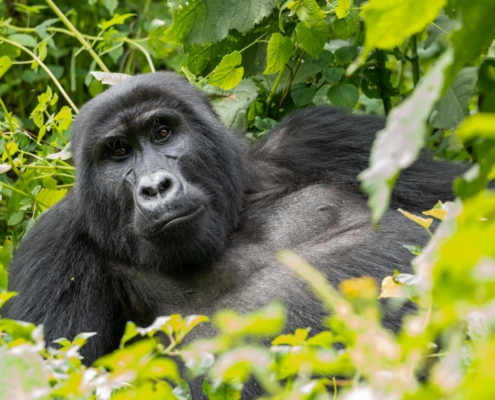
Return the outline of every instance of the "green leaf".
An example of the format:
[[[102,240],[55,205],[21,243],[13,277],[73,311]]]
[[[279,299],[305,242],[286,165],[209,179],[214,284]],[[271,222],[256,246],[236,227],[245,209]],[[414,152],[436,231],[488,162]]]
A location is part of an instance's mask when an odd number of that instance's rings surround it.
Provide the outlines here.
[[[288,7],[290,10],[296,13],[300,21],[304,21],[321,20],[325,19],[326,15],[321,9],[315,0],[303,0],[301,1],[294,1],[289,4]]]
[[[338,4],[336,8],[335,9],[336,14],[339,19],[342,19],[346,17],[349,13],[350,8],[351,4],[351,0],[338,0]]]
[[[328,68],[323,71],[323,76],[326,81],[331,84],[333,84],[339,81],[344,74],[345,73],[345,69],[341,68]]]
[[[495,38],[495,25],[492,18],[486,17],[495,15],[495,1],[478,1],[474,2],[470,0],[457,0],[455,5],[456,10],[461,12],[463,24],[461,29],[454,31],[451,36],[451,41],[454,47],[455,55],[454,61],[446,73],[445,85],[449,85],[453,80],[461,68],[476,59],[484,48],[488,48],[491,43]]]
[[[0,308],[10,299],[17,295],[17,293],[15,292],[9,292],[5,293],[1,293],[0,296]]]
[[[341,47],[334,52],[337,64],[342,65],[348,64],[356,58],[358,51],[357,46],[343,46],[345,47]]]
[[[230,30],[234,29],[242,33],[250,31],[255,25],[272,12],[276,4],[276,0],[190,0],[186,2],[168,1],[174,22],[165,32],[161,40],[172,43],[181,44],[201,44],[214,43],[226,38]]]
[[[0,58],[0,78],[5,74],[12,64],[12,60],[7,56],[3,56],[1,57]]]
[[[23,211],[18,211],[11,215],[7,223],[9,226],[18,224],[20,222],[24,219],[25,212]]]
[[[37,44],[37,42],[35,38],[29,35],[25,34],[13,34],[8,37],[8,39],[17,43],[23,46],[28,47],[34,48]]]
[[[43,187],[50,190],[57,190],[57,181],[51,177],[46,177],[42,179],[42,181]]]
[[[359,28],[359,21],[357,16],[354,12],[344,18],[335,20],[333,23],[333,29],[335,33],[339,38],[343,40],[347,40],[357,32]]]
[[[301,107],[311,104],[316,92],[315,88],[309,87],[304,83],[297,83],[291,87],[291,97],[296,105],[296,106]]]
[[[222,97],[214,96],[217,97],[211,101],[214,109],[219,116],[222,122],[230,129],[247,129],[247,111],[258,95],[258,88],[253,81],[249,79],[245,79],[238,84],[233,91],[229,91]],[[210,89],[205,86],[206,93]]]
[[[365,48],[364,55],[375,48],[386,49],[391,49],[402,44],[404,40],[417,33],[422,31],[425,27],[435,19],[446,2],[445,0],[370,0],[363,8],[361,15],[364,19],[366,25]],[[463,41],[463,46],[470,41]]]
[[[242,57],[240,51],[234,51],[233,53],[225,55],[220,63],[215,70],[208,82],[210,85],[214,85],[219,87],[225,90],[228,90],[238,85],[242,79],[244,71],[244,68],[239,66],[242,62]]]
[[[123,24],[126,20],[127,19],[134,16],[136,14],[131,13],[127,13],[122,15],[116,14],[110,20],[101,22],[101,26],[102,30],[105,30],[112,26],[120,24]]]
[[[356,105],[359,99],[359,91],[354,85],[343,83],[331,87],[328,92],[327,96],[330,101],[332,105],[339,107],[343,107],[351,109]]]
[[[414,162],[424,144],[427,131],[427,120],[437,100],[440,96],[444,81],[444,72],[453,60],[453,52],[450,50],[445,53],[415,89],[414,93],[399,106],[393,109],[388,117],[386,128],[378,132],[377,138],[373,144],[370,161],[370,167],[361,173],[358,177],[362,182],[362,188],[369,196],[368,204],[372,211],[373,224],[377,224],[388,207],[392,187],[400,170],[406,168]]]
[[[465,117],[469,115],[469,102],[473,94],[474,89],[478,76],[478,67],[469,67],[463,69],[444,95],[437,104],[433,111],[432,125],[436,128],[445,129],[454,129]]]
[[[274,33],[271,37],[268,43],[267,52],[267,65],[264,74],[272,74],[280,71],[285,65],[289,60],[293,53],[294,47],[289,37],[284,36],[279,33]]]
[[[36,200],[37,200],[43,203],[43,205],[49,207],[55,204],[63,198],[67,192],[67,189],[53,190],[41,189],[41,190],[37,196],[36,195]]]
[[[113,16],[114,12],[118,5],[118,0],[102,0],[103,4],[110,14],[111,15]]]
[[[312,20],[310,21],[304,21],[297,24],[296,29],[297,40],[298,40],[304,50],[313,57],[317,57],[322,52],[329,33],[328,26],[324,20]]]

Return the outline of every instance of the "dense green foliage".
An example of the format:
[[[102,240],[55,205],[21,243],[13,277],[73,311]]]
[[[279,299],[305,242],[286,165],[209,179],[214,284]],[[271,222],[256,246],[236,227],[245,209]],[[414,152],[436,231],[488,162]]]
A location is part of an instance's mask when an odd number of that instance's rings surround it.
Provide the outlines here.
[[[387,277],[381,285],[368,278],[343,282],[337,291],[296,255],[282,251],[277,257],[311,286],[329,313],[328,330],[313,336],[309,327],[302,327],[292,334],[277,336],[284,326],[284,305],[276,304],[245,317],[226,310],[212,318],[220,336],[180,347],[183,337],[199,323],[208,323],[206,317],[159,317],[151,327],[139,328],[129,321],[120,350],[99,360],[91,369],[82,366],[77,351],[90,335],[82,334],[72,342],[61,338],[59,349],[45,348],[42,327],[1,318],[0,323],[0,399],[135,399],[190,398],[187,384],[179,375],[174,359],[183,358],[192,376],[207,373],[203,391],[212,399],[239,398],[242,385],[252,374],[271,398],[342,399],[495,399],[495,387],[492,382],[495,365],[495,193],[485,187],[495,176],[495,2],[491,0],[287,0],[184,0],[157,1],[113,0],[12,2],[0,2],[0,125],[2,129],[0,176],[0,306],[14,294],[6,293],[8,265],[14,248],[43,211],[60,200],[74,183],[74,168],[70,163],[70,125],[82,104],[105,89],[105,82],[116,83],[125,76],[163,69],[174,69],[210,96],[218,114],[229,128],[247,130],[248,139],[255,141],[287,113],[299,107],[329,103],[361,113],[388,114],[387,127],[379,133],[373,149],[369,168],[359,175],[377,225],[387,205],[390,191],[400,171],[410,165],[424,146],[432,147],[438,157],[473,161],[472,169],[455,181],[456,203],[439,204],[423,218],[403,212],[405,224],[418,223],[428,230],[434,217],[443,221],[424,250],[411,244],[416,274]],[[400,335],[394,336],[380,325],[379,297],[392,297],[399,303],[408,297],[418,304],[418,313],[407,317]],[[166,335],[172,344],[165,349],[154,336],[158,331]],[[147,339],[123,346],[137,335]],[[271,349],[260,344],[268,338],[273,340]],[[345,344],[345,350],[335,350],[333,343]]]

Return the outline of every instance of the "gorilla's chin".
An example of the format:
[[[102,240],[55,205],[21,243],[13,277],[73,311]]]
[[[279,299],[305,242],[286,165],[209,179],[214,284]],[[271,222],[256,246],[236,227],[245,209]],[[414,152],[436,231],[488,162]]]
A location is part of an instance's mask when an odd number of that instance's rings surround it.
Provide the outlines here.
[[[166,236],[171,235],[176,236],[176,230],[185,230],[186,232],[190,232],[190,230],[194,225],[201,224],[201,217],[207,209],[203,203],[198,206],[188,207],[182,210],[178,210],[172,214],[168,213],[164,215],[158,220],[150,221],[140,213],[137,214],[135,225],[136,233],[147,240],[154,241],[156,239],[160,241]],[[181,226],[183,225],[187,225],[187,227]]]

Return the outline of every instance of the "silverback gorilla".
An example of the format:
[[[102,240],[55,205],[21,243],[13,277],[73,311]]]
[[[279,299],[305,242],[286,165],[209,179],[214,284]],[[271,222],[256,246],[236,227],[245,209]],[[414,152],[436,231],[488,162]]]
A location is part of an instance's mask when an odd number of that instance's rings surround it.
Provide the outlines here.
[[[430,208],[438,201],[452,198],[451,181],[460,171],[456,165],[438,163],[424,156],[400,176],[390,206],[377,233],[371,228],[370,213],[355,177],[366,167],[375,132],[383,127],[382,118],[352,115],[326,106],[296,111],[250,148],[221,124],[204,95],[173,73],[163,72],[133,77],[97,96],[83,107],[73,126],[73,153],[78,175],[74,189],[40,218],[21,244],[10,267],[9,289],[20,294],[6,305],[4,316],[44,325],[47,343],[59,337],[71,338],[81,332],[98,332],[82,350],[86,365],[117,347],[128,319],[144,327],[158,316],[175,313],[209,315],[225,307],[247,312],[280,298],[288,308],[287,330],[310,326],[316,331],[321,322],[322,309],[302,282],[274,259],[276,249],[291,249],[324,273],[333,284],[352,277],[368,275],[379,281],[396,269],[409,273],[411,256],[402,244],[424,244],[428,238],[423,229],[407,222],[395,209],[400,206],[412,212]],[[383,324],[396,329],[401,315],[386,311]],[[204,325],[195,330],[196,337],[213,334],[211,326]]]

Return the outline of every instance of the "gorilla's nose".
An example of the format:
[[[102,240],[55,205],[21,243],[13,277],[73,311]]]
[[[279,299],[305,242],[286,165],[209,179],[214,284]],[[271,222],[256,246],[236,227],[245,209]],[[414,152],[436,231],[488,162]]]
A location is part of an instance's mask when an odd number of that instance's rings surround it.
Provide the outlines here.
[[[164,170],[160,170],[147,175],[143,176],[138,180],[136,188],[136,200],[140,208],[144,211],[154,212],[163,205],[174,201],[175,197],[180,193],[180,181],[172,174]]]

